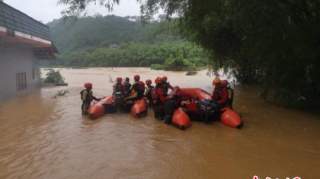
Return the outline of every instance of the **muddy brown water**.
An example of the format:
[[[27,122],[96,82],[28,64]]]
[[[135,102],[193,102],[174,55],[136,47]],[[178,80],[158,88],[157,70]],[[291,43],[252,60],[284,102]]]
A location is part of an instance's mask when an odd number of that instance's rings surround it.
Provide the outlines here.
[[[195,76],[188,77],[181,73],[154,71],[142,68],[126,69],[100,69],[65,69],[61,71],[69,85],[68,87],[50,88],[44,88],[29,95],[8,101],[0,105],[0,178],[82,179],[93,178],[99,179],[106,178],[142,178],[153,179],[172,178],[191,179],[198,178],[221,179],[238,179],[251,178],[255,175],[281,178],[299,176],[303,178],[320,178],[320,117],[300,111],[282,108],[263,102],[251,88],[236,88],[235,108],[242,114],[245,125],[242,130],[228,128],[219,123],[214,123],[210,125],[194,122],[192,127],[186,131],[182,131],[153,119],[151,111],[145,119],[135,119],[126,114],[118,114],[108,115],[96,121],[91,121],[81,116],[79,93],[84,82],[91,81],[94,85],[94,93],[99,97],[107,95],[111,93],[110,77],[131,76],[139,72],[144,80],[159,75],[167,75],[172,84],[183,86],[199,87],[209,90],[211,81],[204,71]],[[66,88],[70,93],[63,97],[52,98],[57,91]]]

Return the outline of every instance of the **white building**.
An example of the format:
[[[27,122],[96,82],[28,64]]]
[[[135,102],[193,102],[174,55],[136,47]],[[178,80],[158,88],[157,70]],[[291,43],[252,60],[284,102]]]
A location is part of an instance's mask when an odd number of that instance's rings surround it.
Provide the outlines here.
[[[56,52],[56,50],[50,38],[49,32],[49,28],[45,25],[39,22],[19,11],[0,1],[0,102],[11,97],[31,91],[39,86],[40,82],[40,76],[38,64],[38,61],[42,59],[53,59]]]

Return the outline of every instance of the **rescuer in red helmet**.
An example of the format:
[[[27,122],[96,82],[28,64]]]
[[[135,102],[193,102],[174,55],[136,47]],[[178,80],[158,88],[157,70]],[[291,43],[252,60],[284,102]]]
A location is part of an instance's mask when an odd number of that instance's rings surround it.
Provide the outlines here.
[[[228,82],[225,80],[222,81],[222,80],[216,78],[216,79],[213,80],[213,84],[214,88],[212,95],[212,98],[219,106],[221,108],[225,107],[227,104],[229,99],[228,86]]]
[[[124,108],[126,112],[129,112],[131,108],[135,101],[140,99],[144,97],[145,88],[145,84],[141,81],[140,82],[140,77],[139,75],[135,75],[134,78],[134,82],[131,87],[129,94],[129,96],[125,97],[124,100],[125,103],[124,104],[125,107]]]
[[[130,94],[131,85],[130,80],[128,77],[126,77],[124,83],[123,82],[124,90],[124,97],[128,97]]]
[[[140,77],[139,75],[135,75],[134,78],[134,83],[131,88],[130,93],[130,95],[126,98],[125,99],[126,101],[130,100],[134,101],[140,99],[144,97],[145,88],[145,84],[141,81],[140,82]]]
[[[155,118],[163,121],[164,113],[163,105],[166,99],[166,97],[164,93],[163,87],[162,78],[158,77],[155,80],[156,87],[152,90],[152,101],[154,112]]]
[[[116,79],[116,83],[113,87],[113,95],[115,96],[119,96],[123,97],[124,95],[124,87],[122,83],[122,79],[123,78],[119,77]]]
[[[124,105],[123,100],[124,100],[125,92],[125,88],[122,82],[122,78],[121,77],[117,77],[119,78],[116,78],[116,82],[113,87],[113,95],[115,102],[115,106],[116,108],[114,109],[118,110],[123,109]]]
[[[168,80],[167,76],[163,76],[162,79],[163,86],[162,84],[162,86],[164,90],[165,95],[168,95],[169,89],[172,90],[174,89],[168,81]]]
[[[94,100],[98,101],[101,99],[94,97],[96,96],[93,96],[92,88],[92,84],[90,83],[85,83],[84,86],[85,90],[84,88],[80,93],[82,102],[81,111],[82,109],[82,115],[86,115],[88,114],[88,110],[92,101]]]

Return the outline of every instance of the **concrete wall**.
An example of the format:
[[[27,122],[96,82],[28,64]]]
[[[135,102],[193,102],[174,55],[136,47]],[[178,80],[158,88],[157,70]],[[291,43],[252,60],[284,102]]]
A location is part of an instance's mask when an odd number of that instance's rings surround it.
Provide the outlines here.
[[[36,58],[33,54],[32,48],[27,46],[11,45],[1,46],[0,44],[0,102],[5,100],[18,95],[27,93],[38,87],[39,87],[40,81],[39,68],[37,64],[38,63]],[[26,72],[27,84],[26,90],[18,91],[16,81],[16,73]],[[34,68],[36,71],[34,80],[33,77],[33,72]]]

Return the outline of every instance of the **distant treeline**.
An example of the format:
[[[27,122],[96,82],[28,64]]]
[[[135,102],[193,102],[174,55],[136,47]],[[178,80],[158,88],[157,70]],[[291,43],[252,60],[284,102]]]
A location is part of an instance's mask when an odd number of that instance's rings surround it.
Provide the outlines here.
[[[82,67],[151,67],[155,69],[178,70],[193,70],[206,65],[209,60],[209,56],[201,47],[182,38],[179,34],[175,21],[168,21],[154,22],[146,24],[141,23],[137,17],[135,19],[112,16],[98,16],[94,17],[72,18],[55,20],[49,24],[52,32],[52,37],[60,53],[57,57],[59,59],[50,64],[55,66]]]
[[[179,70],[193,70],[206,65],[209,59],[207,54],[200,47],[188,42],[172,42],[170,43],[159,43],[155,44],[141,43],[134,43],[124,44],[118,47],[104,47],[82,52],[72,52],[61,55],[58,60],[55,61],[55,65],[78,67],[150,67],[150,66],[156,69]]]
[[[320,4],[319,0],[288,0],[284,1],[274,0],[259,1],[255,0],[146,0],[140,2],[142,15],[145,20],[159,12],[160,8],[169,17],[179,15],[179,22],[180,32],[183,32],[185,37],[201,45],[201,47],[209,51],[211,55],[216,56],[213,60],[217,67],[231,68],[235,70],[238,80],[244,84],[253,84],[261,87],[261,94],[266,100],[290,106],[301,107],[309,109],[313,108],[318,110],[320,105],[320,12]],[[67,12],[71,13],[85,10],[87,5],[96,1],[78,0],[62,1],[68,5]],[[111,3],[118,3],[122,0],[100,0],[101,4],[107,6]]]

